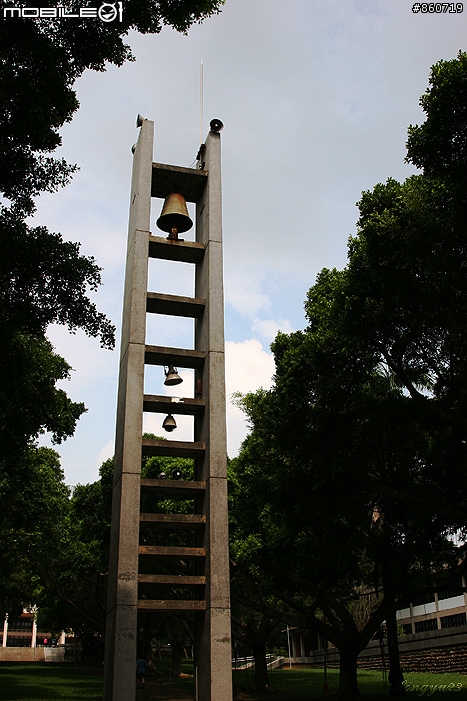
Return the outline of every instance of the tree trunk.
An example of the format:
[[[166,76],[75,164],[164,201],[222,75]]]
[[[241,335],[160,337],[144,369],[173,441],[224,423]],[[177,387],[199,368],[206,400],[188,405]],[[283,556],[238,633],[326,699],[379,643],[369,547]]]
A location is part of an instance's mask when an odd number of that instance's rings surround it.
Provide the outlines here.
[[[154,655],[151,642],[149,639],[147,646],[145,644],[143,657],[146,661],[147,665],[147,671],[153,674],[156,670],[156,666],[154,660]]]
[[[138,620],[137,647],[137,659],[142,658],[146,661],[146,669],[147,673],[154,673],[156,669],[154,662],[152,640],[154,635],[151,623],[151,619],[147,613],[139,615]]]
[[[340,657],[339,687],[334,701],[360,701],[362,698],[358,688],[357,675],[357,659],[359,653],[348,649],[339,649]]]
[[[394,610],[386,616],[386,623],[388,646],[389,670],[388,680],[390,684],[389,695],[393,697],[405,697],[406,693],[403,684],[404,679],[400,665],[397,630],[396,610]],[[384,597],[390,602],[394,604],[395,600],[395,596],[392,565],[390,559],[390,551],[388,547],[382,558],[382,572]]]
[[[389,665],[389,674],[388,679],[390,684],[389,695],[393,697],[406,697],[406,692],[403,683],[404,679],[400,663],[397,630],[396,612],[394,610],[386,619]]]
[[[261,642],[251,646],[255,662],[255,692],[264,692],[271,691],[269,684],[266,656],[266,642]]]
[[[171,641],[171,659],[170,678],[174,679],[179,677],[181,673],[181,669],[182,655],[185,644],[185,640],[179,642],[175,642]]]

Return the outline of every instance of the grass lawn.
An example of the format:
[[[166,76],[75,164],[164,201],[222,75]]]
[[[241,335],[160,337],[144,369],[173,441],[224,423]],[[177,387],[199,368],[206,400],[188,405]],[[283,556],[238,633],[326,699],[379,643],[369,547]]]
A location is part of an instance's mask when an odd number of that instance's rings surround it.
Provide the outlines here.
[[[338,687],[338,669],[328,669],[327,675],[328,693],[323,693],[323,669],[298,668],[290,670],[284,667],[270,672],[270,682],[275,695],[262,695],[254,694],[249,691],[253,684],[253,671],[238,671],[234,673],[234,685],[242,690],[241,698],[262,701],[268,699],[276,701],[331,701]],[[467,701],[467,677],[459,674],[444,674],[440,675],[416,673],[408,673],[404,675],[407,683],[406,701],[414,701],[420,697],[433,697],[438,701],[445,701],[449,699],[461,701]],[[361,670],[358,674],[359,688],[363,697],[369,701],[381,701],[389,699],[389,685],[383,681],[381,672],[367,671]],[[429,686],[454,684],[450,690],[429,690]],[[428,685],[425,690],[412,690],[413,685]],[[454,698],[450,692],[455,692]]]
[[[33,701],[42,700],[53,701],[67,699],[97,701],[102,701],[102,675],[98,671],[69,665],[49,663],[0,663],[0,700],[5,701]]]
[[[64,699],[102,701],[102,672],[96,669],[48,663],[44,664],[0,663],[0,701],[60,701]],[[244,701],[322,701],[331,701],[338,686],[338,670],[328,670],[327,677],[329,691],[323,694],[323,669],[293,669],[283,668],[271,671],[270,679],[274,694],[259,695],[252,692],[253,675],[251,670],[235,671],[234,684],[239,692],[238,698]],[[407,701],[414,701],[420,697],[435,697],[436,701],[467,701],[467,676],[456,674],[435,675],[410,673],[405,675],[407,683]],[[193,682],[191,678],[184,678],[169,683],[163,674],[168,664],[163,659],[158,665],[159,674],[147,677],[146,690],[137,692],[137,700],[155,701],[161,699],[192,699]],[[366,701],[388,701],[388,685],[384,683],[380,672],[359,671],[359,688]],[[191,663],[187,661],[182,664],[182,671],[187,674],[191,673]],[[455,686],[443,690],[435,689],[434,685],[450,685]],[[419,685],[419,690],[412,690],[413,685]]]

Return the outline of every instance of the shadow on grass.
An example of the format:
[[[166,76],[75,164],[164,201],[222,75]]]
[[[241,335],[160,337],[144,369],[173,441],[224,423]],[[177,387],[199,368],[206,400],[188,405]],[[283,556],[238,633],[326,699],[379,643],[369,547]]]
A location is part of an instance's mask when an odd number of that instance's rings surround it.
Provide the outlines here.
[[[102,701],[102,669],[61,664],[45,663],[0,663],[0,701],[59,701],[72,699],[76,701]],[[323,692],[323,669],[300,668],[296,669],[281,668],[270,672],[270,682],[273,692],[266,694],[256,694],[252,690],[254,680],[252,670],[238,670],[232,675],[237,701],[332,701],[338,686],[338,671],[332,669],[327,672],[328,693]],[[432,698],[436,701],[467,701],[467,676],[458,674],[411,674],[405,675],[408,686],[406,701],[417,701],[419,697]],[[145,691],[138,691],[136,695],[138,701],[144,697],[146,701],[165,700],[180,701],[193,698],[193,679],[187,676],[169,682],[165,673],[167,665],[162,661],[155,676],[147,675]],[[359,671],[359,687],[365,701],[386,701],[389,697],[389,686],[383,681],[381,672],[363,671]],[[192,673],[192,665],[188,661],[181,666],[185,675]],[[446,688],[439,689],[440,684]],[[454,696],[448,691],[455,692]]]
[[[31,663],[27,664],[15,663],[0,663],[0,700],[5,701],[37,701],[41,700],[56,701],[67,699],[98,701],[102,701],[102,672],[96,669],[49,663]]]
[[[237,701],[332,701],[338,688],[339,674],[337,669],[327,669],[327,679],[328,691],[324,694],[324,674],[322,668],[300,668],[294,669],[280,668],[270,672],[269,677],[273,693],[257,694],[252,691],[253,683],[253,675],[251,671],[238,670],[233,675]],[[431,698],[435,701],[446,701],[450,699],[460,701],[467,701],[467,676],[459,674],[441,674],[407,673],[405,677],[407,685],[406,701],[417,701],[420,697]],[[389,697],[389,684],[383,680],[382,672],[360,670],[358,674],[359,689],[365,701],[387,701]],[[440,689],[434,687],[447,686],[451,683],[451,689]],[[455,696],[447,692],[456,690]]]

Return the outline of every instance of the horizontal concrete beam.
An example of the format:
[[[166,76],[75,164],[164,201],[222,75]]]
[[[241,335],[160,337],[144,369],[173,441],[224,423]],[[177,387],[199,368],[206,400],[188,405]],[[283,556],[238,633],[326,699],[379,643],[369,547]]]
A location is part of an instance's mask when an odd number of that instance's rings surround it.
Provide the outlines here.
[[[185,481],[143,478],[141,481],[141,488],[144,490],[154,490],[161,494],[176,496],[182,498],[191,498],[191,499],[204,493],[206,488],[206,483],[203,481]]]
[[[196,203],[205,189],[208,175],[207,171],[152,162],[152,171],[151,197],[161,198],[163,199],[172,193],[177,192],[183,195],[187,201]]]
[[[165,584],[177,586],[202,586],[206,584],[206,577],[199,575],[165,575],[143,574],[138,574],[138,582],[141,584]]]
[[[188,559],[206,557],[206,549],[201,547],[185,547],[163,546],[144,546],[140,545],[138,549],[139,555],[148,556],[152,556],[172,558],[184,558]]]
[[[172,441],[143,438],[142,443],[142,455],[147,456],[184,457],[199,457],[203,455],[206,449],[206,445],[204,442]]]
[[[147,292],[146,312],[152,313],[184,317],[199,318],[203,315],[205,307],[205,300],[203,299],[175,295]]]
[[[189,600],[185,601],[181,600],[138,600],[138,610],[144,610],[189,611],[201,611],[206,609],[206,605],[205,601],[199,600]]]
[[[144,395],[143,402],[143,412],[168,413],[182,415],[199,415],[203,413],[205,409],[205,399],[181,398],[175,398],[177,401],[173,401],[172,397],[168,397],[163,395]]]
[[[181,514],[149,513],[140,513],[140,519],[141,525],[155,525],[162,528],[185,529],[202,528],[206,523],[206,516],[201,514]]]
[[[202,369],[206,358],[206,352],[195,350],[179,348],[145,345],[145,364],[166,366],[171,365],[178,367],[194,369]]]
[[[150,258],[189,263],[196,264],[201,262],[205,253],[205,244],[200,242],[184,241],[180,239],[169,239],[157,236],[149,235],[149,243],[148,254]]]

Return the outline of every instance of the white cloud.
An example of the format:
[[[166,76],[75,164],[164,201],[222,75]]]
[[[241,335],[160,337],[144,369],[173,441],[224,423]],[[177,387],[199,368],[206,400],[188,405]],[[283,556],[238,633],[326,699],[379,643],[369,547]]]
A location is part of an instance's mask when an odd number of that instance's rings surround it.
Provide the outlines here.
[[[266,389],[270,387],[275,368],[273,356],[265,351],[261,343],[256,339],[249,339],[242,342],[237,342],[228,341],[225,346],[226,368],[227,419],[228,454],[232,457],[238,453],[239,448],[247,433],[246,419],[244,413],[229,401],[231,395],[235,392],[240,392],[244,393],[254,391],[261,387]]]
[[[152,433],[158,436],[162,436],[170,440],[185,441],[193,441],[193,418],[189,416],[185,416],[176,414],[174,416],[177,426],[176,431],[172,434],[167,432],[162,428],[162,424],[167,415],[159,413],[145,413],[143,416],[143,433]]]
[[[95,389],[97,384],[115,377],[118,367],[118,350],[111,351],[100,348],[99,339],[86,336],[84,332],[79,330],[74,334],[70,333],[65,326],[55,324],[48,327],[47,335],[54,348],[56,353],[64,357],[72,368],[70,379],[59,383],[74,400],[79,396],[82,401],[82,393],[90,389]]]
[[[238,391],[243,392],[253,391],[261,387],[269,388],[271,384],[271,379],[275,369],[273,356],[264,350],[259,340],[251,338],[242,342],[227,341],[225,346],[226,364],[226,390],[228,395]]]
[[[114,439],[110,439],[101,449],[97,457],[98,466],[100,467],[102,463],[112,457],[113,457],[115,444]]]
[[[277,320],[272,319],[264,320],[255,319],[252,325],[252,330],[258,332],[271,343],[279,331],[289,334],[294,330],[289,322],[283,319]]]
[[[355,204],[362,191],[391,176],[401,179],[414,172],[404,161],[407,125],[424,119],[418,100],[427,86],[430,65],[440,59],[452,59],[465,40],[466,14],[413,14],[410,5],[384,0],[305,0],[238,0],[226,3],[222,12],[181,36],[166,26],[158,36],[129,33],[128,39],[138,60],[119,68],[111,65],[105,73],[86,71],[76,84],[81,106],[71,123],[62,127],[63,145],[55,155],[81,167],[68,188],[39,198],[34,224],[44,224],[68,239],[82,241],[82,252],[97,258],[106,285],[92,299],[118,326],[121,316],[128,208],[132,161],[131,147],[139,135],[134,122],[138,112],[155,122],[154,161],[189,167],[199,147],[199,59],[204,63],[204,132],[211,118],[218,117],[226,124],[222,136],[223,216],[227,338],[245,339],[256,333],[266,346],[279,328],[286,332],[303,324],[303,298],[321,267],[340,267],[346,264],[346,242],[359,216]],[[59,448],[70,483],[95,480],[98,455],[114,433],[119,351],[102,351],[97,340],[51,328],[51,341],[76,370],[65,387],[75,401],[84,401],[90,410],[79,422],[75,437]],[[274,370],[272,358],[257,340],[227,344],[227,392],[246,391],[268,386]],[[193,270],[186,263],[149,262],[150,291],[193,295]],[[192,321],[148,321],[148,343],[192,347]],[[234,455],[246,431],[242,412],[228,404],[229,452]],[[146,368],[148,393],[163,394],[163,370]],[[155,224],[162,202],[154,199],[151,225],[158,234]],[[179,390],[190,397],[193,381],[188,377]],[[160,433],[161,416],[146,419]]]
[[[256,273],[252,271],[251,273],[243,272],[233,272],[226,276],[225,285],[225,292],[226,302],[233,306],[236,311],[245,316],[252,317],[261,310],[269,310],[271,305],[268,296],[261,291],[261,282]]]

